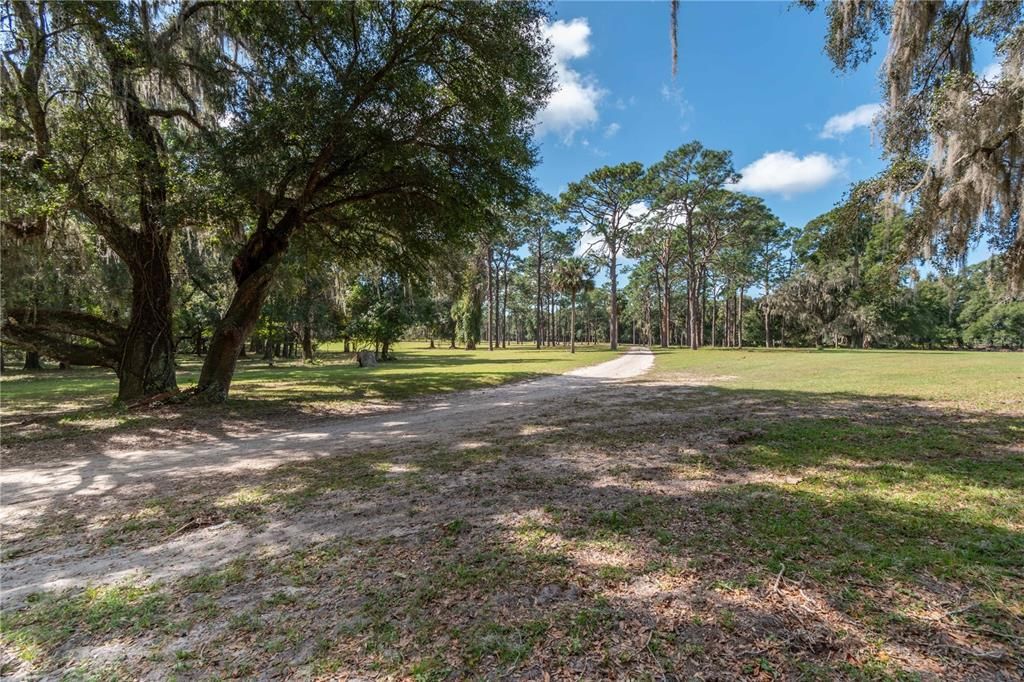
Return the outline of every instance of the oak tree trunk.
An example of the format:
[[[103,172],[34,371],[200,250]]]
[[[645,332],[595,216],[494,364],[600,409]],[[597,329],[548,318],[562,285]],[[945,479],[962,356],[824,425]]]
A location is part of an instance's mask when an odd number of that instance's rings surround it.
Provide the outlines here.
[[[175,348],[172,331],[172,289],[169,258],[170,240],[168,236],[145,234],[136,241],[134,257],[127,263],[132,279],[132,293],[130,319],[126,330],[117,371],[119,379],[118,400],[125,402],[157,394],[177,391],[175,368]]]
[[[303,325],[302,334],[302,347],[303,361],[306,363],[310,363],[314,361],[311,331],[311,325],[307,323]]]
[[[268,228],[265,215],[260,226],[232,262],[232,270],[236,284],[236,289],[228,309],[215,329],[201,373],[196,392],[202,399],[213,402],[221,402],[227,398],[241,347],[257,322],[277,269],[288,247],[290,233],[299,226],[299,215],[297,209],[289,209],[273,228]]]

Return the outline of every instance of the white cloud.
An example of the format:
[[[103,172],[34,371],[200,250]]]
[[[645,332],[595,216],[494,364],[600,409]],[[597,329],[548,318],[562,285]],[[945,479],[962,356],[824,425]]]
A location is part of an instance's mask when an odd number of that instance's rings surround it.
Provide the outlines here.
[[[590,50],[589,38],[591,31],[586,18],[575,18],[567,22],[562,20],[551,23],[545,22],[541,27],[542,36],[551,43],[551,56],[554,63],[555,86],[552,94],[537,120],[537,131],[540,137],[550,132],[560,136],[568,144],[577,131],[595,124],[598,119],[597,103],[605,93],[593,78],[585,77],[569,66],[569,62],[586,56]]]
[[[1000,78],[1002,74],[1002,62],[994,62],[990,64],[981,72],[980,77],[984,80],[990,83],[996,83]]]
[[[830,117],[820,134],[820,138],[835,138],[843,136],[856,128],[870,126],[874,118],[882,109],[882,105],[875,103],[861,105],[850,111]]]
[[[610,138],[615,136],[621,129],[621,125],[617,122],[613,122],[606,127],[604,133],[604,138]]]
[[[593,232],[587,231],[582,234],[578,243],[574,251],[574,255],[579,256],[585,256],[602,253],[604,244],[603,238],[599,235]]]
[[[217,120],[217,125],[222,128],[232,128],[238,121],[238,119],[232,111],[225,111]]]
[[[590,48],[589,39],[591,31],[588,22],[585,18],[574,18],[568,22],[561,20],[551,23],[545,22],[542,28],[542,35],[552,44],[552,58],[557,62],[563,63],[573,59],[581,58],[589,54]]]
[[[576,246],[574,254],[578,256],[597,255],[602,256],[606,255],[605,242],[603,237],[592,230],[584,230]],[[637,221],[643,218],[649,209],[645,202],[638,202],[631,205],[626,211],[627,216],[633,221]],[[620,260],[624,254],[620,252]]]
[[[679,116],[684,119],[689,117],[693,110],[693,108],[685,98],[681,87],[673,83],[672,85],[662,84],[660,93],[663,100],[675,106],[678,110]],[[688,124],[684,123],[684,129]]]
[[[809,154],[801,158],[789,151],[779,151],[766,154],[740,171],[741,179],[732,187],[736,189],[759,193],[777,193],[787,197],[797,193],[814,190],[826,184],[841,174],[845,161],[835,159],[823,153]]]

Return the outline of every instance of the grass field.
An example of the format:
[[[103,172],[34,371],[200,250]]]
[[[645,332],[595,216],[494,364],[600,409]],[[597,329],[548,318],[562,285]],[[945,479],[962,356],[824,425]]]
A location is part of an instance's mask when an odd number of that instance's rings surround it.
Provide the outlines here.
[[[553,404],[513,407],[487,421],[428,440],[397,440],[371,447],[341,442],[325,457],[232,476],[182,479],[160,495],[126,488],[119,500],[75,497],[75,507],[36,514],[8,533],[8,552],[38,553],[67,544],[98,560],[112,553],[143,558],[166,549],[195,518],[256,539],[179,578],[111,582],[101,575],[87,586],[38,594],[4,616],[0,629],[9,657],[3,670],[115,677],[240,678],[262,673],[326,679],[349,676],[425,680],[480,678],[570,679],[1015,679],[1024,675],[1024,360],[1020,353],[656,350],[654,370],[630,381],[586,384]],[[525,373],[532,363],[488,362],[490,377],[420,381],[407,375],[407,386],[471,387],[508,378],[509,363]],[[461,374],[458,363],[418,369],[428,375]],[[592,350],[582,356],[595,361],[609,354]]]
[[[273,368],[263,359],[251,358],[241,360],[232,387],[231,400],[219,413],[226,418],[257,419],[264,415],[279,419],[296,414],[345,414],[374,403],[389,402],[454,391],[486,387],[564,371],[615,357],[607,348],[580,346],[575,355],[560,347],[537,350],[531,346],[489,351],[485,348],[474,351],[428,348],[425,342],[399,343],[394,352],[397,359],[372,369],[359,368],[349,355],[340,352],[340,344],[329,344],[320,350],[316,364],[306,365],[299,360],[276,360]],[[188,429],[208,411],[181,406],[159,410],[125,410],[114,405],[118,382],[111,371],[92,368],[74,368],[69,371],[7,371],[0,379],[0,399],[5,443],[142,429],[159,422],[165,430],[175,419]],[[180,356],[177,380],[181,390],[195,385],[202,363],[192,356]]]
[[[662,372],[694,373],[706,377],[724,377],[719,383],[730,388],[787,391],[814,396],[826,394],[845,394],[943,402],[947,406],[961,405],[971,409],[1024,411],[1024,353],[873,350],[869,351],[796,349],[779,351],[754,348],[739,350],[703,350],[698,353],[654,349],[659,354],[658,369]]]

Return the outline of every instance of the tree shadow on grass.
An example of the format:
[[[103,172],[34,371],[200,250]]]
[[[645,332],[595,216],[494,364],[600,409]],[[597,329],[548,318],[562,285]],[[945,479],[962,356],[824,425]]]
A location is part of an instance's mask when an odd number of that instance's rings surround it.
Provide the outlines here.
[[[956,679],[1010,679],[1020,672],[1024,548],[1020,419],[1015,416],[953,413],[918,404],[854,395],[635,385],[606,386],[580,379],[576,391],[558,397],[556,410],[537,408],[502,428],[500,412],[448,434],[444,441],[416,436],[429,422],[404,422],[400,414],[382,431],[383,444],[337,450],[324,439],[309,442],[310,460],[211,480],[188,505],[191,514],[214,509],[243,533],[263,539],[240,554],[247,563],[243,578],[213,593],[222,610],[195,621],[188,631],[227,646],[245,638],[272,641],[298,631],[277,650],[253,648],[248,654],[255,668],[286,673],[417,675],[425,679],[575,677],[734,678],[740,675],[819,679],[888,677],[905,673]],[[126,562],[176,551],[193,561],[186,570],[212,570],[229,558],[198,529],[124,557]],[[191,587],[168,577],[169,595],[186,594],[174,616],[192,615]],[[213,672],[222,661],[209,649],[195,657],[195,671]],[[189,473],[168,467],[162,474],[189,483]],[[231,625],[250,610],[259,615],[253,625]],[[168,544],[210,546],[197,556]],[[132,472],[106,471],[102,476],[123,476],[127,487]],[[116,487],[107,494],[140,503]],[[275,595],[302,590],[299,602]],[[164,513],[182,507],[172,496]],[[77,644],[101,641],[88,633]]]
[[[231,400],[216,409],[186,404],[157,405],[128,410],[111,403],[117,384],[112,374],[98,370],[35,374],[30,382],[7,391],[3,407],[4,444],[15,461],[21,459],[18,450],[34,450],[25,457],[46,456],[45,449],[33,444],[63,440],[59,452],[75,457],[116,445],[127,436],[154,446],[174,442],[167,433],[175,430],[192,431],[194,440],[201,438],[199,431],[209,431],[214,437],[231,430],[232,421],[241,422],[242,428],[253,428],[257,419],[268,433],[293,423],[379,410],[396,403],[544,377],[546,372],[521,367],[536,366],[539,360],[527,354],[514,358],[490,358],[485,355],[461,355],[457,352],[441,352],[427,356],[415,354],[369,369],[356,367],[343,353],[327,353],[325,364],[308,366],[291,361],[269,369],[262,360],[242,360],[235,378]],[[186,387],[196,380],[198,365],[192,363],[178,373],[179,386]],[[482,369],[476,373],[467,370],[476,366]],[[68,406],[54,402],[65,398]]]

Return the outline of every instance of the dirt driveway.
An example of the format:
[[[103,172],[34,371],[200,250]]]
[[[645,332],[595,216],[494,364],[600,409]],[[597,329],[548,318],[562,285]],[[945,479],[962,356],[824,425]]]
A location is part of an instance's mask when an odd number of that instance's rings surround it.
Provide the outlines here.
[[[0,481],[3,498],[3,618],[0,622],[0,677],[7,679],[536,679],[1021,679],[1024,583],[1014,558],[1023,536],[1012,520],[993,524],[903,501],[892,493],[933,495],[928,485],[955,479],[989,507],[1017,478],[1019,420],[873,396],[820,396],[735,388],[730,378],[652,371],[653,353],[636,348],[609,362],[554,377],[427,400],[384,413],[245,432],[208,429],[215,436],[176,447],[75,447],[4,467]],[[895,463],[870,456],[881,443],[885,454],[904,453]],[[946,434],[921,448],[920,435]],[[798,467],[784,461],[804,447]]]
[[[133,499],[143,495],[162,497],[184,488],[207,486],[210,482],[231,480],[291,463],[371,450],[444,447],[473,448],[466,435],[494,428],[509,429],[534,416],[558,411],[567,398],[606,383],[639,376],[653,366],[653,355],[648,349],[634,348],[613,360],[534,381],[459,393],[407,411],[320,423],[305,429],[216,440],[175,448],[101,451],[94,456],[43,466],[5,467],[0,475],[1,521],[7,538],[43,517],[91,506],[100,514],[117,507],[119,498]],[[68,546],[56,547],[4,561],[1,595],[6,608],[30,593],[145,575],[154,580],[192,573],[256,546],[287,544],[289,536],[306,536],[288,521],[256,535],[240,524],[222,522],[194,531],[201,523],[183,529],[168,542],[137,550],[120,547],[96,556],[94,547]]]

